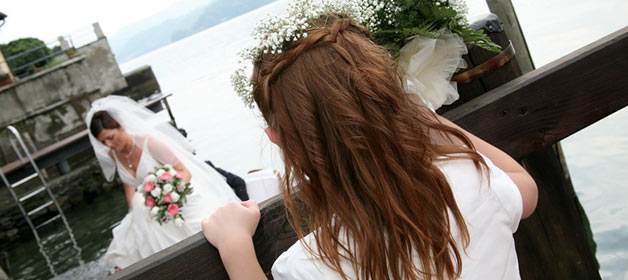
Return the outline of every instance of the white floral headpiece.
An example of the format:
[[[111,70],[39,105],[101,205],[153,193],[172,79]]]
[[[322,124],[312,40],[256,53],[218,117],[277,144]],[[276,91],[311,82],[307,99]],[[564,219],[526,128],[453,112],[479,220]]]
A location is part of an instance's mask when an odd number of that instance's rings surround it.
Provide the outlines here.
[[[392,34],[413,35],[421,34],[431,37],[439,37],[441,33],[435,31],[443,28],[443,24],[454,32],[462,35],[465,41],[470,41],[462,33],[467,32],[465,15],[467,10],[463,0],[424,0],[416,2],[397,2],[397,0],[294,0],[287,9],[287,16],[269,16],[258,24],[252,34],[255,40],[260,42],[259,45],[246,48],[239,53],[241,65],[231,77],[232,83],[236,92],[248,107],[253,108],[255,104],[252,94],[253,85],[246,74],[244,62],[250,65],[258,60],[262,54],[279,55],[289,47],[291,43],[307,36],[307,32],[317,28],[314,23],[323,16],[332,15],[347,17],[356,23],[366,27],[370,32],[375,33],[379,32],[385,36]],[[418,6],[431,7],[428,11],[433,17],[419,20],[420,26],[415,26],[417,14],[406,18],[403,13],[415,13]],[[485,42],[474,37],[470,37],[470,39]],[[397,22],[398,17],[404,22]],[[406,23],[410,23],[410,29]],[[407,8],[412,5],[416,7]],[[457,29],[462,27],[462,31]]]
[[[393,24],[391,15],[395,12],[394,1],[360,0],[320,0],[316,1],[296,0],[289,4],[287,11],[288,16],[270,16],[260,22],[252,34],[255,40],[261,42],[258,46],[253,46],[242,50],[239,54],[243,61],[249,60],[251,62],[257,61],[262,53],[269,53],[275,55],[281,54],[289,44],[307,36],[307,31],[315,28],[312,23],[322,16],[332,14],[346,16],[355,22],[368,28],[372,31],[377,27],[379,21],[386,20],[389,24]],[[241,66],[231,77],[232,83],[236,92],[250,109],[255,106],[252,94],[253,85],[245,73],[245,67]],[[384,10],[384,18],[378,17],[378,11]]]

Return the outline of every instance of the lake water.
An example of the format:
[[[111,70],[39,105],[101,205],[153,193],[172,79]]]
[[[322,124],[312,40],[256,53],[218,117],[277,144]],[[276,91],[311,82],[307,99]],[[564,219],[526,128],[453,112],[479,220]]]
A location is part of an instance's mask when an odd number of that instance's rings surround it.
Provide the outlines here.
[[[283,10],[287,2],[282,0],[259,9],[120,65],[124,73],[143,65],[151,65],[164,92],[174,94],[169,100],[178,125],[186,129],[192,142],[201,158],[210,159],[218,166],[239,174],[261,167],[280,169],[282,164],[278,151],[271,145],[263,134],[264,123],[256,113],[244,107],[240,99],[233,93],[229,77],[235,69],[238,58],[236,54],[242,47],[253,43],[250,38],[250,32],[260,17]],[[597,257],[601,265],[601,274],[606,279],[628,279],[628,209],[624,201],[628,194],[627,183],[628,175],[623,171],[628,162],[628,110],[624,109],[563,141],[563,147],[576,191],[589,217],[597,245]],[[95,226],[84,225],[90,219],[77,211],[68,214],[69,222],[76,227],[75,234],[84,253],[84,260],[94,262],[64,277],[77,278],[102,277],[104,271],[111,270],[100,259],[111,239],[110,231],[126,212],[120,192],[115,202],[98,201],[88,207],[101,209],[99,214],[94,213],[89,216],[103,215],[109,217]],[[517,9],[522,8],[519,17],[537,67],[616,30],[613,26],[598,27],[593,31],[588,29],[578,34],[575,44],[564,46],[564,40],[572,33],[555,35],[561,39],[561,47],[544,49],[539,43],[546,44],[547,36],[534,20],[532,5],[536,2],[550,12],[565,1],[513,1]],[[32,269],[15,277],[20,279],[46,278],[47,272],[37,274]],[[562,17],[555,16],[551,22],[561,21],[582,23],[585,19],[568,16]],[[16,259],[11,256],[13,266],[28,258]],[[560,7],[567,15],[571,7]],[[40,269],[48,270],[40,259]],[[608,4],[613,0],[595,2]],[[88,243],[88,239],[99,241]],[[577,9],[583,6],[573,4]],[[109,214],[110,209],[117,209]]]

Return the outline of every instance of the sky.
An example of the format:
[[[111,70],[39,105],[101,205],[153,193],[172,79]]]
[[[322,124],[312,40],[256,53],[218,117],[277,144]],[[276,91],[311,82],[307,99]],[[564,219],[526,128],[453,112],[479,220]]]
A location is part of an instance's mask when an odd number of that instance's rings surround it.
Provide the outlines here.
[[[92,24],[98,21],[106,36],[114,35],[125,26],[131,24],[158,12],[166,9],[174,3],[181,1],[171,0],[110,0],[106,1],[84,0],[57,0],[53,1],[39,0],[5,0],[0,7],[0,12],[6,14],[5,24],[0,29],[0,43],[6,43],[12,40],[24,37],[35,37],[47,42],[55,40],[61,35],[80,33],[92,30]]]
[[[35,37],[47,42],[54,42],[59,35],[72,35],[72,38],[93,34],[91,24],[98,21],[106,36],[110,37],[118,32],[124,27],[164,10],[181,1],[208,3],[214,0],[110,0],[106,1],[84,0],[57,0],[53,1],[37,0],[5,0],[0,11],[8,16],[0,30],[0,43],[6,43],[12,40],[24,37]],[[563,55],[628,25],[628,1],[624,0],[511,0],[516,10],[534,60],[537,68]],[[488,9],[485,0],[466,0],[470,18],[487,13]],[[559,10],[554,7],[564,7]]]
[[[91,31],[91,24],[98,21],[106,36],[110,36],[118,32],[125,26],[131,24],[158,12],[166,9],[173,4],[182,0],[112,0],[106,1],[84,0],[57,0],[53,1],[37,0],[6,0],[0,7],[0,11],[8,16],[5,21],[5,25],[0,28],[0,43],[6,43],[12,40],[24,37],[35,37],[47,42],[54,41],[58,36],[63,35]],[[488,11],[483,0],[473,0],[468,2],[470,13],[478,11],[482,13]],[[197,0],[201,2],[210,2],[208,1]]]

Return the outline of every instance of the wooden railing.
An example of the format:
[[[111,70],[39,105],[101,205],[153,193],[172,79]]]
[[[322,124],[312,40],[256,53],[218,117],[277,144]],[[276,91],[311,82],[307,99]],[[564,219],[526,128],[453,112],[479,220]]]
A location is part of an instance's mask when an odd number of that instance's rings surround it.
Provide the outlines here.
[[[523,221],[515,235],[522,279],[599,279],[594,254],[587,245],[587,237],[577,209],[577,199],[562,171],[560,161],[552,146],[560,140],[628,105],[628,28],[624,28],[541,68],[513,80],[446,113],[446,117],[505,151],[522,162],[535,179],[539,187],[539,203],[536,211],[531,217]],[[109,279],[228,279],[217,251],[198,233],[113,275]],[[296,237],[285,216],[282,201],[277,196],[261,205],[262,217],[254,237],[256,253],[264,271],[269,271],[275,259],[295,241]]]

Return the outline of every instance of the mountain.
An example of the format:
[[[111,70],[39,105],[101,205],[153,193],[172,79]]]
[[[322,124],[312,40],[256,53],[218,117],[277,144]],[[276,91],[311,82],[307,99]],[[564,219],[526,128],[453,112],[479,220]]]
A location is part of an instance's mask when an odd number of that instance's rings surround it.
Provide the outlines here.
[[[215,0],[211,1],[203,0],[183,0],[156,14],[141,20],[124,28],[119,32],[109,37],[109,41],[118,63],[122,63],[169,44],[187,37],[245,13],[275,1],[276,0]]]

